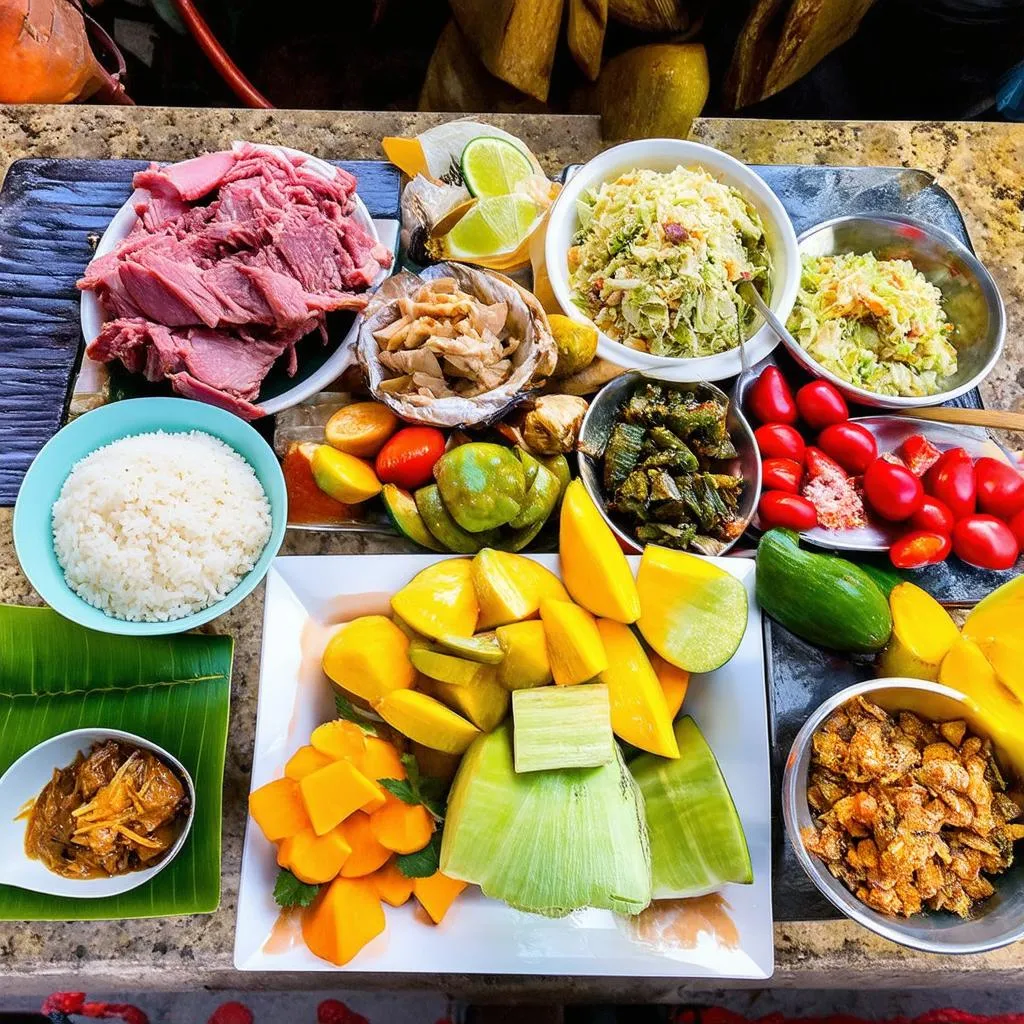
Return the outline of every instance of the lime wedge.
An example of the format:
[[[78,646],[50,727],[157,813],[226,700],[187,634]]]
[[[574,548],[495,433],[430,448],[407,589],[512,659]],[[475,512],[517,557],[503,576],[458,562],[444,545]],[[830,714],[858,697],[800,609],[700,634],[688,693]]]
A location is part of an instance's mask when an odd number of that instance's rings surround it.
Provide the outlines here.
[[[536,203],[526,195],[510,194],[479,200],[452,229],[445,238],[444,248],[448,256],[465,259],[490,256],[515,250],[522,240],[530,233],[541,213]]]
[[[529,158],[517,147],[504,139],[493,137],[478,137],[471,140],[464,148],[461,158],[461,171],[466,187],[472,195],[481,198],[501,196],[514,192],[519,184],[535,172]]]

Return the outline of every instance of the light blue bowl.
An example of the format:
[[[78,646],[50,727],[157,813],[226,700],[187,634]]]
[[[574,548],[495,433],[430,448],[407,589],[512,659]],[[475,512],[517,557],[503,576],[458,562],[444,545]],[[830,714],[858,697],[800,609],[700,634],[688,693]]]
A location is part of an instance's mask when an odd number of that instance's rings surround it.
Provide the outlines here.
[[[284,476],[273,450],[252,426],[234,415],[218,408],[186,399],[153,397],[111,403],[77,418],[58,432],[38,453],[24,479],[16,501],[13,528],[15,547],[23,572],[44,600],[57,612],[80,625],[103,632],[127,635],[161,635],[186,631],[206,623],[230,610],[249,594],[264,577],[283,540],[287,518],[287,500]],[[68,586],[54,550],[51,510],[72,467],[91,452],[123,437],[157,431],[174,432],[201,431],[217,437],[240,454],[254,470],[268,498],[272,514],[272,535],[255,566],[224,599],[197,613],[167,622],[132,622],[112,617],[84,601]]]

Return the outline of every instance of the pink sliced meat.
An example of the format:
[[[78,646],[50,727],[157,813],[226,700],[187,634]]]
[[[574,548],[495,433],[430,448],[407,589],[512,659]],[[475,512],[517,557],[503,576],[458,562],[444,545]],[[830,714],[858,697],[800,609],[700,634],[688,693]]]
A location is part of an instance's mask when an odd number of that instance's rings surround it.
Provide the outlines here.
[[[133,183],[136,188],[144,188],[157,196],[185,201],[195,201],[207,195],[218,187],[235,164],[235,155],[231,150],[206,154],[189,160],[161,167],[153,163],[148,169],[135,173]]]
[[[265,415],[265,411],[258,406],[216,388],[186,372],[170,375],[171,385],[176,392],[184,397],[200,401],[217,406],[231,412],[248,421],[259,419]]]
[[[193,328],[188,335],[189,345],[184,364],[189,374],[217,389],[246,400],[256,399],[259,384],[288,345],[265,341],[248,342],[224,332]]]

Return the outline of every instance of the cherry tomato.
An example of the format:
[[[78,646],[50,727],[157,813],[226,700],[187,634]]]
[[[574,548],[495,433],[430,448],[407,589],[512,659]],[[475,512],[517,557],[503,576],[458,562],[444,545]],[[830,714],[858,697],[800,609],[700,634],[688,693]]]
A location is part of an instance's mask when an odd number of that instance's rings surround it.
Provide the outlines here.
[[[849,418],[849,411],[845,400],[842,395],[832,384],[822,380],[815,380],[801,387],[796,394],[796,405],[803,420],[815,430],[820,430],[828,426],[845,421]]]
[[[923,487],[920,480],[904,466],[879,458],[870,465],[864,474],[864,494],[871,507],[884,518],[893,521],[900,521],[908,518],[919,508],[924,496]]]
[[[890,547],[890,560],[895,567],[905,569],[914,569],[944,561],[948,556],[952,547],[952,541],[948,534],[922,530],[918,530],[906,534],[896,540]]]
[[[1011,518],[1008,524],[1011,531],[1014,535],[1020,548],[1024,550],[1024,509]]]
[[[787,382],[778,367],[771,365],[764,369],[755,381],[750,390],[748,402],[749,412],[762,423],[776,423],[795,424],[798,418],[797,408]]]
[[[878,455],[877,444],[873,435],[864,426],[851,422],[839,422],[826,427],[818,436],[818,446],[842,466],[849,474],[862,474]]]
[[[954,551],[962,560],[983,569],[1000,570],[1011,568],[1016,562],[1019,552],[1019,545],[1016,537],[1007,524],[991,515],[983,514],[972,514],[960,518],[954,527],[952,538]]]
[[[981,457],[974,463],[977,491],[977,504],[981,511],[1004,519],[1011,518],[1024,507],[1024,476],[1018,470],[1004,462],[990,457]]]
[[[936,463],[926,474],[924,479],[927,492],[945,503],[957,520],[974,512],[976,503],[976,479],[973,461],[968,453],[961,447],[946,450]]]
[[[801,436],[792,426],[785,424],[766,424],[756,429],[754,436],[761,454],[763,458],[788,458],[802,465],[804,459],[805,443]]]
[[[898,453],[902,460],[915,475],[922,477],[940,459],[942,452],[922,435],[916,434],[905,439],[899,448]]]
[[[384,445],[376,458],[376,473],[382,483],[394,483],[408,490],[413,490],[430,482],[434,465],[445,451],[445,435],[434,427],[406,427],[396,432]]]
[[[926,494],[917,510],[910,516],[910,524],[915,530],[933,532],[948,535],[952,533],[954,518],[949,508],[941,501]]]
[[[762,467],[762,481],[765,488],[795,494],[799,493],[802,474],[802,468],[798,462],[787,458],[769,458],[764,460]]]
[[[801,496],[776,490],[769,490],[762,494],[758,507],[761,528],[765,530],[775,527],[781,527],[801,531],[811,529],[817,525],[817,514],[813,504]]]

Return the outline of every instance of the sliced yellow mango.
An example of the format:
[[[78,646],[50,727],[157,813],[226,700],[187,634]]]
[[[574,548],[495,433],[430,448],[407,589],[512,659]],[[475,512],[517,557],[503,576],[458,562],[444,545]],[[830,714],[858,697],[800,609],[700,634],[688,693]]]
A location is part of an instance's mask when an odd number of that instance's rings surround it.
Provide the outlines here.
[[[414,879],[413,894],[434,923],[439,925],[455,900],[467,886],[466,882],[453,879],[438,872],[430,877]]]
[[[336,761],[304,777],[298,784],[303,803],[313,829],[317,835],[324,835],[357,810],[368,808],[374,810],[383,805],[384,798],[378,786],[347,761]]]
[[[286,763],[284,771],[285,776],[296,781],[329,763],[333,758],[317,750],[311,745],[306,745],[298,749]]]
[[[994,590],[973,608],[963,626],[963,635],[984,647],[987,642],[999,639],[1007,640],[1024,635],[1024,575],[1020,575]]]
[[[454,754],[462,754],[480,733],[474,725],[451,710],[438,700],[423,693],[411,690],[399,690],[387,695],[375,707],[381,718],[398,731],[412,740],[431,748]]]
[[[351,850],[342,832],[336,828],[319,837],[312,828],[307,828],[281,841],[278,850],[277,864],[290,870],[300,881],[310,885],[319,885],[333,880],[339,873]]]
[[[637,584],[642,612],[637,624],[647,643],[668,662],[689,672],[710,672],[722,666],[734,655],[746,630],[748,611],[746,588],[739,580],[701,556],[648,544],[643,553],[637,577]]]
[[[1015,644],[1003,639],[995,639],[982,648],[994,671],[998,680],[1016,696],[1018,700],[1024,701],[1024,638],[1020,638]]]
[[[889,602],[893,625],[890,641],[880,656],[879,675],[883,677],[908,677],[934,681],[938,678],[939,668],[946,654],[959,637],[959,630],[947,611],[926,591],[909,582],[902,582],[890,591]]]
[[[472,561],[464,558],[454,558],[437,562],[425,568],[391,598],[392,610],[411,628],[425,637],[438,638],[450,635],[468,637],[476,633],[479,607],[472,579]]]
[[[548,658],[546,637],[543,622],[532,620],[501,626],[495,631],[505,656],[498,668],[498,681],[509,690],[528,688],[545,685],[552,681],[551,665]]]
[[[490,732],[507,716],[510,703],[510,691],[497,682],[493,674],[490,678],[478,680],[467,685],[457,685],[436,680],[433,688],[435,696],[449,706],[463,715],[483,732]]]
[[[310,744],[317,751],[331,760],[348,760],[357,768],[361,767],[366,748],[366,734],[354,722],[338,719],[324,723],[316,728],[311,735]]]
[[[375,887],[369,879],[353,879],[342,877],[334,880],[303,915],[302,932],[305,943],[313,954],[337,966],[346,964],[373,939],[384,931],[386,924],[383,908]]]
[[[370,816],[362,811],[356,811],[342,822],[338,827],[352,851],[341,868],[341,876],[345,878],[360,878],[376,871],[390,859],[392,852],[380,844],[374,835],[371,826]]]
[[[355,619],[341,628],[329,641],[323,655],[322,666],[326,675],[345,692],[370,702],[379,699],[391,690],[413,687],[416,674],[408,654],[409,640],[405,633],[389,618],[379,615],[370,615]]]
[[[536,616],[542,598],[546,596],[568,601],[568,593],[554,574],[531,559],[514,553],[484,548],[473,557],[473,580],[480,609],[479,629],[484,630]]]
[[[412,895],[413,889],[413,879],[404,875],[392,859],[369,877],[380,899],[391,906],[396,907],[404,905]]]
[[[338,501],[349,505],[361,503],[375,496],[381,491],[382,485],[371,465],[356,456],[340,451],[328,444],[316,446],[310,461],[311,470],[317,486],[326,494]]]
[[[678,757],[679,753],[672,726],[672,720],[660,682],[640,643],[629,626],[609,619],[598,619],[596,623],[607,658],[608,665],[598,678],[608,686],[612,730],[621,739],[639,749],[670,758]]]
[[[361,770],[366,777],[375,781],[385,778],[394,779],[406,779],[406,773],[398,751],[392,743],[377,737],[370,736],[366,737],[366,748]]]
[[[310,826],[310,820],[304,806],[299,789],[299,783],[289,777],[271,781],[249,794],[249,812],[267,839],[273,842],[281,840]]]
[[[593,616],[584,608],[570,602],[548,599],[541,601],[540,613],[545,632],[548,658],[555,684],[568,685],[581,683],[592,679],[607,668],[608,660]]]
[[[637,621],[641,613],[641,602],[631,569],[615,536],[588,495],[581,481],[577,479],[568,484],[564,495],[560,519],[560,559],[563,582],[573,600],[595,615],[625,623]]]
[[[690,673],[671,664],[655,653],[651,653],[650,661],[661,686],[669,713],[670,717],[674,720],[681,710],[689,685]]]
[[[466,686],[496,681],[498,671],[495,666],[465,659],[441,652],[422,642],[414,642],[410,647],[410,659],[418,671],[434,680],[461,686]]]

